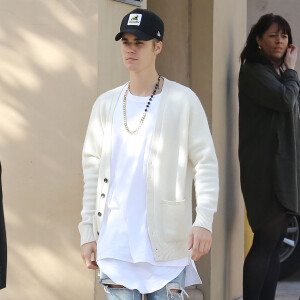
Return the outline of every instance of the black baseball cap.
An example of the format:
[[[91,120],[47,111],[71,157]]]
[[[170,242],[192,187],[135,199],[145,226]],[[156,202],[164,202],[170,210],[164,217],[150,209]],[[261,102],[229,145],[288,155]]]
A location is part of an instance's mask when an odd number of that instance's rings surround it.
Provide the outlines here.
[[[120,31],[115,37],[116,42],[121,39],[124,33],[128,32],[136,36],[141,40],[147,41],[155,38],[162,42],[164,34],[164,24],[160,17],[153,12],[146,9],[137,8],[126,15],[123,19],[120,26]]]

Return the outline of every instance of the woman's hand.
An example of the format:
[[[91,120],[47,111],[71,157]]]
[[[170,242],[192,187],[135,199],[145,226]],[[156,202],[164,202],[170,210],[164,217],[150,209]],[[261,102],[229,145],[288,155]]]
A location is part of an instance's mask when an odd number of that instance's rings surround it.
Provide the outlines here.
[[[291,44],[290,44],[287,49],[286,54],[284,61],[285,65],[287,69],[295,69],[295,67],[297,59],[297,55],[298,49],[295,45]]]

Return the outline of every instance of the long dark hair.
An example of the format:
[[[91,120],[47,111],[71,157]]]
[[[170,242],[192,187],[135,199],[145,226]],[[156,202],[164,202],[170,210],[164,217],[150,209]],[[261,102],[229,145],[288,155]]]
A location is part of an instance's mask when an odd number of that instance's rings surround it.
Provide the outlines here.
[[[268,63],[268,60],[264,57],[262,55],[261,51],[259,51],[258,46],[256,39],[257,36],[261,38],[263,34],[267,31],[270,26],[275,22],[278,26],[278,30],[281,30],[283,33],[288,35],[288,44],[292,44],[292,38],[290,25],[288,23],[284,18],[278,15],[273,15],[275,14],[271,13],[262,16],[255,25],[253,25],[247,39],[246,44],[240,56],[241,64],[242,66],[246,62],[254,62],[258,61],[264,63]]]

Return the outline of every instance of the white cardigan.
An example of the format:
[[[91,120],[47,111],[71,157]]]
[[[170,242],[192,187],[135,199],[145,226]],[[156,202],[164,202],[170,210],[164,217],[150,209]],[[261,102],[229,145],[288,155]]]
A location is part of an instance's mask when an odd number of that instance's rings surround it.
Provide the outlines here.
[[[146,196],[148,231],[154,255],[156,261],[162,261],[178,259],[191,255],[187,249],[188,241],[188,236],[192,226],[192,182],[194,177],[196,201],[196,216],[193,226],[199,226],[212,231],[213,216],[217,209],[219,184],[218,179],[218,165],[213,143],[205,113],[198,98],[192,90],[175,82],[164,79],[163,92],[158,112],[147,169],[147,191]],[[124,86],[120,86],[99,96],[93,107],[83,148],[82,162],[84,179],[84,188],[82,216],[82,220],[79,225],[79,229],[81,236],[81,244],[97,241],[100,230],[105,207],[105,203],[109,188],[110,179],[111,144],[113,116],[117,101]]]

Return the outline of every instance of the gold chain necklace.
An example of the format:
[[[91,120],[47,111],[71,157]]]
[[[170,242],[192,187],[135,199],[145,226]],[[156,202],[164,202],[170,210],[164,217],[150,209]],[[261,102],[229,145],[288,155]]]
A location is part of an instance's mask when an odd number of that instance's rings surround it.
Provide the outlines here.
[[[126,109],[127,97],[128,93],[130,89],[130,81],[129,83],[126,91],[124,96],[123,103],[123,111],[124,125],[126,130],[129,134],[133,134],[137,133],[143,124],[144,121],[146,117],[147,112],[149,108],[154,95],[155,95],[159,87],[160,79],[161,79],[161,75],[158,76],[158,81],[155,86],[154,90],[147,103],[146,107],[144,111],[138,127],[134,130],[130,130],[128,126],[127,119]]]

